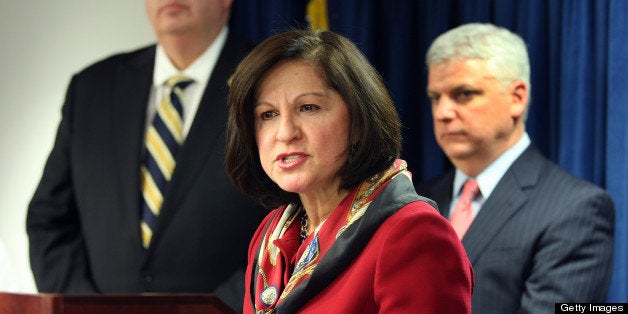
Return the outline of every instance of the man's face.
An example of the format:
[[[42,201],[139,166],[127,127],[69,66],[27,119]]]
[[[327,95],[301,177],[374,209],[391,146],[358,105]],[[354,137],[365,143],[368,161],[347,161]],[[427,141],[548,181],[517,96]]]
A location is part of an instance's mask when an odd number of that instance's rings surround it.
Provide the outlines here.
[[[146,11],[149,19],[158,37],[169,35],[179,35],[189,33],[205,33],[209,32],[217,34],[223,26],[228,20],[232,0],[145,0]]]
[[[489,164],[515,143],[523,132],[523,122],[522,116],[527,100],[527,89],[525,83],[518,81],[513,82],[504,90],[495,77],[491,75],[484,60],[473,59],[471,60],[449,60],[429,67],[427,92],[430,99],[436,140],[447,156],[457,167],[459,163],[473,163],[481,169]]]

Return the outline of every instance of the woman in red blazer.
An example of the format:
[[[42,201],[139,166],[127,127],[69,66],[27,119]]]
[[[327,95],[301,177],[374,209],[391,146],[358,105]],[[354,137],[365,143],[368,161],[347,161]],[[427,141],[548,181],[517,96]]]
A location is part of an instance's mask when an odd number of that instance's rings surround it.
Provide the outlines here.
[[[245,313],[437,313],[470,313],[470,302],[473,283],[472,270],[461,243],[447,221],[438,214],[432,201],[416,194],[405,161],[398,159],[401,147],[400,123],[396,110],[381,78],[355,45],[343,37],[331,32],[294,30],[273,36],[259,45],[242,61],[232,78],[229,99],[230,109],[227,134],[226,167],[234,183],[243,191],[267,207],[274,208],[258,228],[250,244],[244,305]]]

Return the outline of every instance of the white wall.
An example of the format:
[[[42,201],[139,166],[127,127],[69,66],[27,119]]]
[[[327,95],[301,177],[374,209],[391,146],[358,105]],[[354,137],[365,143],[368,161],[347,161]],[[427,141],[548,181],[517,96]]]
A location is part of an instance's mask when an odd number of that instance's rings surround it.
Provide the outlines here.
[[[145,15],[144,2],[139,0],[115,0],[97,1],[75,0],[0,0],[0,222],[0,241],[6,247],[9,265],[0,265],[0,291],[36,292],[30,269],[28,255],[28,242],[25,230],[25,221],[27,205],[40,178],[43,167],[52,146],[57,126],[60,120],[60,112],[67,85],[72,74],[93,62],[116,52],[134,49],[154,41],[154,36]],[[9,276],[15,278],[15,283],[3,277],[2,270],[9,266]]]

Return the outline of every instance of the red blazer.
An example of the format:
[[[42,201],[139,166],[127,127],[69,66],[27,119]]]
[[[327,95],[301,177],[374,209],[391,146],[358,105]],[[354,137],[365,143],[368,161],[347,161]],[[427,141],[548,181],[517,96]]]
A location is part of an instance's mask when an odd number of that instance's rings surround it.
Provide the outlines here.
[[[404,206],[387,218],[379,227],[363,249],[344,271],[325,288],[308,301],[298,312],[303,313],[454,313],[470,313],[473,276],[471,265],[466,256],[463,246],[448,222],[428,202],[414,201]],[[246,294],[244,302],[244,313],[253,313],[251,298],[252,275],[255,266],[258,249],[268,222],[274,215],[275,210],[264,219],[256,232],[249,248],[246,281]],[[321,270],[319,265],[312,276]]]

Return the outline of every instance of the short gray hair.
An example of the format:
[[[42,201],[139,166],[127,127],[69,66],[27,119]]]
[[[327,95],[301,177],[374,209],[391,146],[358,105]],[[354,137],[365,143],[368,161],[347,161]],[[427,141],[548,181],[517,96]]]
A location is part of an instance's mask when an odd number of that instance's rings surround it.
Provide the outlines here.
[[[530,99],[531,92],[529,59],[526,44],[521,37],[505,28],[486,23],[472,23],[459,26],[444,33],[435,39],[428,50],[426,57],[427,66],[441,63],[450,60],[462,60],[475,59],[486,60],[490,72],[499,82],[503,89],[516,80],[521,80],[526,83],[528,91],[528,99]]]

